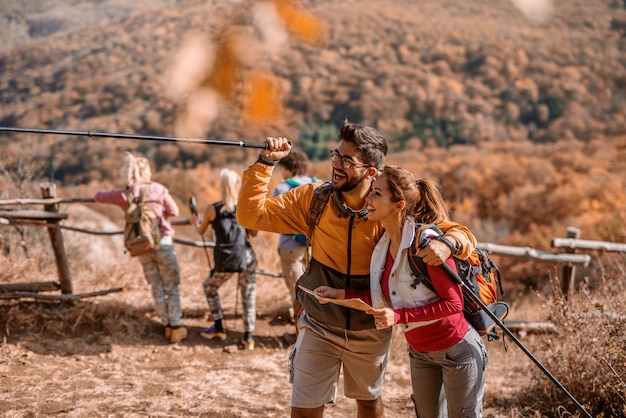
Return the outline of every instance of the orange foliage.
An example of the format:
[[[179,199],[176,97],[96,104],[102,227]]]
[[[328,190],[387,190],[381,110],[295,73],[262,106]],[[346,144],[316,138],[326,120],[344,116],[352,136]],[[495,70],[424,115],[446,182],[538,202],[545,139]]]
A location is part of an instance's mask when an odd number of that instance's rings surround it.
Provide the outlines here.
[[[480,242],[495,242],[507,245],[527,245],[550,251],[551,237],[562,236],[569,225],[581,228],[583,239],[603,239],[611,230],[614,235],[625,221],[626,193],[624,182],[626,171],[626,152],[618,147],[613,148],[611,141],[604,141],[601,147],[582,144],[578,141],[564,141],[552,144],[531,144],[527,142],[505,143],[486,142],[477,147],[457,146],[444,150],[425,147],[417,156],[414,151],[390,155],[388,160],[406,167],[419,174],[433,177],[441,184],[444,196],[456,220],[466,224],[473,230]],[[626,234],[622,230],[619,240],[626,240]]]
[[[238,40],[233,32],[226,32],[216,43],[215,63],[219,63],[212,67],[207,78],[202,86],[208,86],[212,88],[222,96],[227,99],[231,99],[234,93],[237,79],[240,73],[240,66],[238,61],[236,49]]]
[[[284,111],[280,98],[280,91],[278,87],[277,82],[272,75],[258,72],[251,74],[248,80],[249,85],[243,100],[244,109],[243,110],[243,117],[245,121],[256,123],[263,123],[269,120],[278,120]]]
[[[273,0],[279,20],[266,17],[255,19],[251,1],[237,8],[233,18],[225,21],[217,34],[202,42],[191,38],[181,49],[170,75],[170,93],[181,105],[176,124],[177,134],[197,136],[209,130],[220,113],[227,111],[241,118],[245,126],[256,125],[270,125],[284,122],[286,115],[277,78],[268,69],[262,69],[262,63],[270,60],[271,52],[282,47],[281,36],[254,37],[244,23],[269,26],[285,26],[276,28],[259,27],[261,33],[274,31],[291,33],[308,42],[315,43],[323,39],[323,27],[321,21],[299,8],[290,0]],[[219,97],[222,102],[218,101],[215,96]],[[213,59],[205,59],[211,55]]]
[[[294,5],[294,1],[290,0],[274,0],[279,15],[285,24],[288,31],[311,43],[320,42],[324,36],[323,26],[320,20],[298,8]]]

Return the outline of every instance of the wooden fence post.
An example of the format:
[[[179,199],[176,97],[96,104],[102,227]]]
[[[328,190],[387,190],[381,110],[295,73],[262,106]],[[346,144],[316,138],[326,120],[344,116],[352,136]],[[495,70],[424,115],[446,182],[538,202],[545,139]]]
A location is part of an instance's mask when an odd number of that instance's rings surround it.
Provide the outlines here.
[[[570,263],[563,265],[561,271],[561,290],[566,299],[568,298],[568,295],[571,288],[575,288],[575,266]],[[566,231],[566,238],[579,239],[581,234],[580,229],[573,227],[568,227]],[[574,254],[576,250],[573,248],[566,248],[565,252]]]
[[[68,258],[65,250],[63,237],[60,228],[47,228],[50,238],[55,257],[62,294],[72,294],[72,283],[70,273]],[[43,198],[57,198],[56,185],[52,183],[42,183],[40,186]],[[44,210],[51,212],[58,212],[58,204],[57,203],[44,205]],[[49,220],[46,222],[58,223],[58,220]]]

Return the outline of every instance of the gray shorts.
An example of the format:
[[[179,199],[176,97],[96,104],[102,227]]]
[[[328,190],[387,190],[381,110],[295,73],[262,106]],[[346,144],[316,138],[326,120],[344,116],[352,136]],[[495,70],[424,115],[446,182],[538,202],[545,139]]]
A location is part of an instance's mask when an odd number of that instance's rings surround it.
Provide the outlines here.
[[[292,395],[291,406],[301,408],[316,408],[328,403],[335,403],[340,372],[343,366],[345,396],[358,400],[375,400],[381,396],[385,372],[388,361],[391,336],[391,328],[379,331],[375,330],[350,331],[322,325],[305,313],[298,320],[298,338],[290,356],[290,380],[292,384]]]

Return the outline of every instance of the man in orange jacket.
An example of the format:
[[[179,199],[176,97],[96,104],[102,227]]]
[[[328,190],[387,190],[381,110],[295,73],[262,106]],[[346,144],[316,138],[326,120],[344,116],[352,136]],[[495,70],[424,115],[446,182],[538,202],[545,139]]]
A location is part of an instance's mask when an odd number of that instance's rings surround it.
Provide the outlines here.
[[[298,319],[298,337],[290,357],[290,380],[292,384],[291,417],[323,417],[324,405],[335,401],[340,371],[343,367],[345,396],[356,399],[359,417],[383,417],[383,407],[381,396],[391,337],[391,328],[377,330],[372,316],[362,311],[346,308],[333,304],[322,304],[299,288],[297,297],[305,309]],[[369,266],[373,250],[383,231],[381,225],[367,220],[367,206],[365,201],[374,178],[383,165],[387,150],[386,139],[373,128],[344,121],[340,129],[338,146],[330,155],[333,168],[331,184],[332,196],[322,213],[311,237],[311,259],[308,268],[297,284],[312,290],[320,286],[361,290],[369,289]],[[290,152],[291,145],[286,138],[267,138],[268,149],[261,151],[258,160],[243,173],[243,183],[238,202],[237,217],[239,224],[247,228],[278,233],[308,233],[307,217],[316,189],[316,184],[302,185],[272,199],[268,198],[268,188],[274,166]],[[442,242],[433,240],[421,255],[426,263],[439,265],[453,253],[460,258],[467,257],[477,243],[468,229],[460,225],[448,232],[447,237],[456,244],[454,251]]]

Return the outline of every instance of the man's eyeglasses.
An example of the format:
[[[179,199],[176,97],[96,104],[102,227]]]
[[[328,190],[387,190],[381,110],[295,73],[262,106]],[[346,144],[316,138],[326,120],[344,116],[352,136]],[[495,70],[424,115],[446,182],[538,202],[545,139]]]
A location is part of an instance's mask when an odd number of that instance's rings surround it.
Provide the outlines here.
[[[348,169],[360,167],[369,167],[369,165],[355,161],[352,157],[346,156],[342,156],[336,149],[330,151],[330,159],[333,163],[338,159],[342,167]]]

